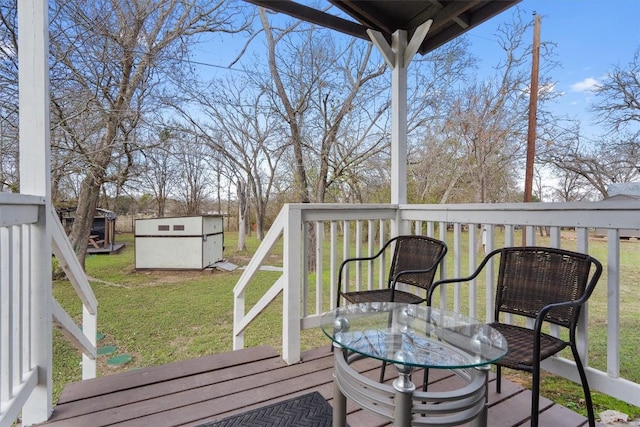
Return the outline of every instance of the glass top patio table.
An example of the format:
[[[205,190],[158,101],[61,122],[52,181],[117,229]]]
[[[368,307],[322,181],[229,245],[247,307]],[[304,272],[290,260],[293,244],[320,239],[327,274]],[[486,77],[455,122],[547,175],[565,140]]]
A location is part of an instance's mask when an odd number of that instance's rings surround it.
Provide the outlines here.
[[[448,369],[469,368],[487,365],[502,358],[507,353],[507,342],[499,332],[486,324],[462,314],[421,305],[413,305],[401,303],[362,303],[349,305],[335,309],[322,316],[321,325],[323,332],[336,344],[347,350],[393,364],[397,366]]]

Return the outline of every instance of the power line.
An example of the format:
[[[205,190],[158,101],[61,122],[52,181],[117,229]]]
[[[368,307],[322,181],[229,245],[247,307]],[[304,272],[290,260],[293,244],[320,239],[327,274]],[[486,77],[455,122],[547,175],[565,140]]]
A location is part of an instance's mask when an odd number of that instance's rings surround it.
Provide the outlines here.
[[[207,63],[200,61],[190,60],[189,63],[208,67],[221,69],[227,71],[239,72],[247,74],[252,74],[251,72],[243,69],[233,68],[216,64]]]

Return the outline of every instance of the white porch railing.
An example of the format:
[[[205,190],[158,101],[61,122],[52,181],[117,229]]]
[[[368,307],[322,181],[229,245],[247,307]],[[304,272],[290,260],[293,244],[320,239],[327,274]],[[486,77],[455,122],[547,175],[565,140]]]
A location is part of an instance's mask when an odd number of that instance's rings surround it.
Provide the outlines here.
[[[52,380],[52,324],[58,326],[74,345],[83,352],[83,379],[95,377],[97,301],[57,217],[46,204],[43,197],[14,194],[0,193],[0,427],[10,427],[21,414],[23,426],[45,421],[52,412],[51,396]],[[51,249],[81,298],[83,305],[83,331],[79,328],[73,320],[52,296],[51,265]]]
[[[461,276],[475,268],[482,258],[483,252],[504,246],[521,245],[523,241],[516,241],[516,230],[523,229],[527,245],[537,245],[537,232],[542,226],[548,233],[543,245],[588,252],[596,228],[606,233],[605,253],[594,254],[607,268],[597,287],[598,295],[606,309],[606,369],[597,369],[588,364],[588,310],[584,310],[579,331],[580,348],[592,388],[640,407],[640,384],[621,377],[620,321],[625,312],[621,308],[621,230],[640,230],[640,202],[618,202],[440,205],[331,205],[295,204],[284,207],[234,289],[234,350],[244,346],[244,332],[254,319],[282,292],[283,298],[283,358],[288,364],[300,361],[300,336],[302,330],[319,326],[320,315],[336,305],[337,269],[341,261],[347,257],[372,254],[393,234],[420,233],[448,241],[449,251],[440,270],[441,277]],[[472,284],[467,294],[455,285],[439,295],[441,304],[479,319],[491,319],[493,311],[493,290],[491,286],[484,287],[485,297],[478,295],[483,287]],[[281,239],[283,246],[282,273],[259,301],[247,310],[245,295],[259,269]],[[368,262],[353,269],[350,286],[365,288],[385,286],[384,266]],[[562,357],[554,357],[543,365],[545,369],[574,381],[579,381],[574,363]],[[574,237],[570,240],[561,238],[561,230],[571,228]],[[307,268],[310,253],[315,255],[315,274]],[[491,272],[486,283],[491,283]]]

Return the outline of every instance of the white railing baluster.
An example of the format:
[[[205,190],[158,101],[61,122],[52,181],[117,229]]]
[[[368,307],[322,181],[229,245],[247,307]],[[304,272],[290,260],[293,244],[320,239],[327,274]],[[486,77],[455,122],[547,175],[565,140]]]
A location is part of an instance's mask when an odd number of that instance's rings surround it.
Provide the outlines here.
[[[23,327],[22,320],[23,314],[22,312],[23,306],[22,302],[25,297],[24,291],[21,285],[23,282],[22,271],[21,267],[25,261],[22,257],[21,245],[22,239],[21,226],[17,225],[10,228],[11,244],[11,265],[12,275],[11,280],[12,294],[11,298],[12,312],[12,345],[15,350],[12,356],[12,364],[14,365],[13,374],[13,384],[20,384],[22,381],[23,365],[21,356],[24,350],[22,347],[23,338],[22,340]]]
[[[489,322],[493,320],[494,310],[495,290],[493,286],[487,285],[485,287],[485,321]],[[485,253],[488,253],[494,250],[495,246],[495,241],[494,237],[495,233],[495,226],[491,224],[482,225],[486,231],[485,240]],[[495,283],[494,261],[492,258],[487,265],[486,272],[486,277],[485,284],[490,284]]]
[[[576,251],[582,253],[589,254],[589,230],[584,227],[579,227],[575,229],[577,240]],[[577,340],[577,344],[578,352],[580,353],[582,362],[586,365],[588,365],[588,342],[589,340],[588,333],[583,333],[578,335]],[[584,331],[588,330],[588,316],[589,308],[588,303],[582,307],[577,328]],[[560,333],[556,329],[552,328],[551,332]]]
[[[303,261],[302,268],[300,292],[304,301],[302,305],[302,317],[308,317],[308,307],[307,303],[309,299],[309,266],[307,261],[309,258],[309,251],[311,250],[315,251],[315,247],[310,248],[310,232],[316,233],[313,229],[313,224],[302,224],[301,235],[302,233],[302,243],[301,258]]]
[[[0,323],[0,348],[12,350],[10,351],[2,351],[0,354],[0,383],[0,398],[4,401],[8,401],[13,397],[12,394],[14,377],[13,370],[13,355],[16,350],[13,346],[12,308],[12,285],[11,281],[12,261],[12,255],[10,249],[9,227],[1,227],[0,232]]]
[[[380,256],[380,260],[378,266],[378,288],[381,289],[385,288],[387,285],[388,275],[386,267],[386,254],[384,253]],[[379,238],[378,240],[379,244],[376,250],[380,250],[381,248],[388,239],[386,234],[387,228],[384,220],[380,220],[379,227]]]
[[[337,292],[337,271],[338,267],[337,256],[337,221],[330,221],[330,245],[331,249],[330,262],[330,309],[336,308]]]
[[[374,255],[376,251],[375,248],[375,232],[374,221],[370,220],[367,222],[368,228],[367,232],[368,236],[367,249],[367,256],[370,257]],[[371,290],[374,289],[374,279],[375,273],[374,261],[370,260],[368,263],[367,274],[367,290]]]
[[[22,239],[21,246],[23,265],[21,265],[23,282],[22,289],[22,321],[23,327],[21,347],[22,351],[21,355],[22,359],[23,372],[27,372],[32,365],[31,352],[31,338],[28,332],[32,327],[30,313],[30,301],[27,296],[32,292],[32,281],[31,277],[32,261],[29,255],[31,252],[31,227],[27,224],[22,224]],[[23,381],[27,379],[23,377]]]
[[[362,234],[362,220],[356,220],[355,225],[355,257],[360,259],[363,255],[362,250],[362,243],[363,239]],[[356,262],[354,267],[356,271],[355,275],[356,291],[362,291],[362,287],[363,267],[361,261]]]
[[[434,222],[432,221],[428,221],[427,226],[427,231],[426,235],[429,237],[434,237],[435,228],[434,226]]]
[[[476,269],[477,263],[477,244],[476,233],[479,224],[473,223],[468,223],[468,274],[463,276],[468,276]],[[478,297],[477,288],[477,279],[472,279],[469,283],[469,315],[475,319],[477,316]]]
[[[607,278],[607,374],[614,378],[618,378],[620,373],[620,362],[619,358],[620,338],[620,296],[619,292],[620,286],[620,234],[618,229],[608,230],[607,238],[608,242]]]
[[[350,252],[351,244],[350,240],[351,232],[350,223],[347,221],[343,221],[343,234],[344,232],[343,241],[343,260],[350,258]],[[350,267],[348,263],[344,268],[343,273],[342,280],[343,292],[351,291],[351,287],[349,278],[350,276]]]
[[[316,245],[317,249],[316,258],[316,299],[315,314],[318,315],[323,312],[323,274],[322,276],[323,267],[322,269],[323,261],[324,222],[318,220],[316,228]]]
[[[550,246],[556,248],[560,248],[561,242],[561,228],[557,226],[552,226],[549,230]]]
[[[462,277],[461,266],[461,223],[455,223],[453,227],[453,250],[454,254],[453,271],[453,277]],[[461,311],[461,302],[462,298],[461,291],[461,284],[457,283],[454,286],[454,303],[453,307],[454,311],[459,312]]]

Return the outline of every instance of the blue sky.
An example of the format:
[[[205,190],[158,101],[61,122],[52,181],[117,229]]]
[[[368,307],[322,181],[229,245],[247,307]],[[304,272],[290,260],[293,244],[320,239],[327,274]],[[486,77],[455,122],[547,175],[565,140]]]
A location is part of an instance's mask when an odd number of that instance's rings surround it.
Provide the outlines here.
[[[541,40],[555,43],[556,59],[562,64],[553,71],[552,77],[557,83],[555,90],[562,94],[555,107],[556,111],[580,119],[585,133],[594,137],[604,131],[594,123],[594,115],[588,110],[593,97],[591,90],[615,65],[627,68],[640,44],[640,0],[524,0],[517,6],[529,15],[535,12],[541,16]],[[508,19],[513,11],[509,10],[502,15],[484,23],[467,33],[473,45],[473,51],[478,55],[486,58],[484,66],[490,67],[496,61],[491,59],[491,51],[496,51],[497,46],[495,32],[500,23]]]

